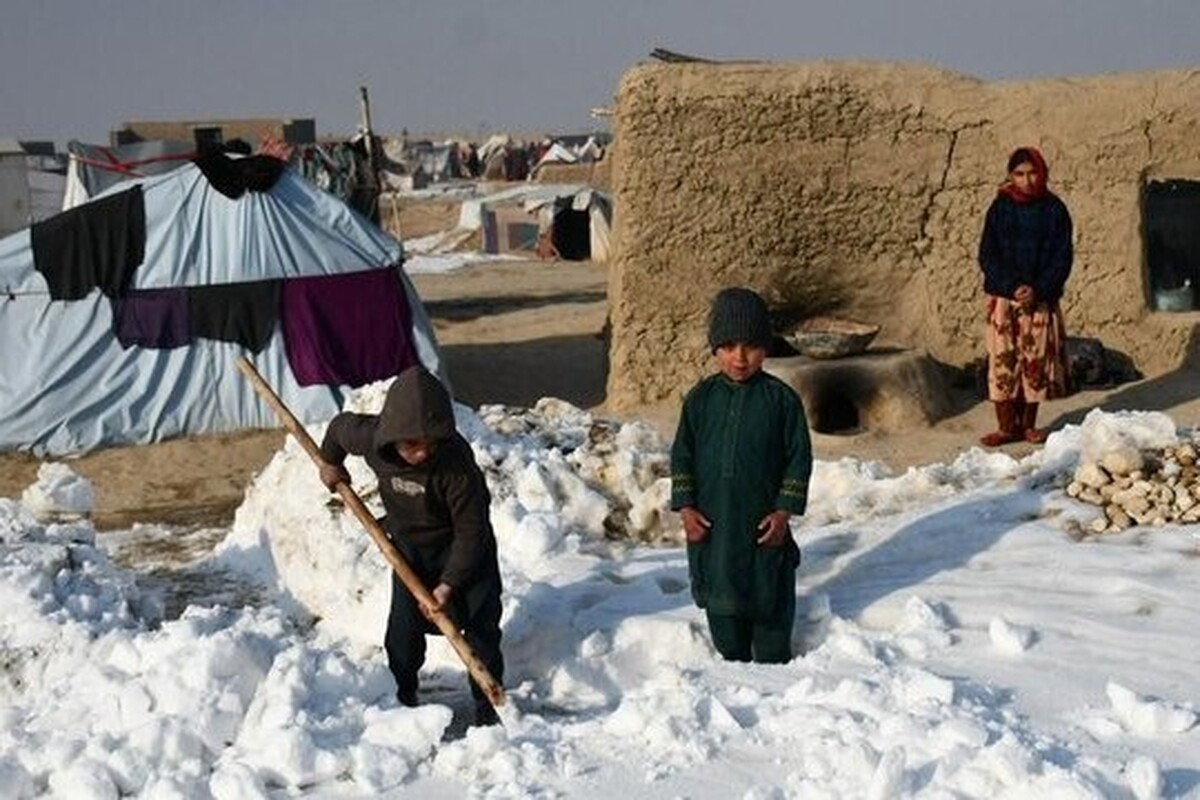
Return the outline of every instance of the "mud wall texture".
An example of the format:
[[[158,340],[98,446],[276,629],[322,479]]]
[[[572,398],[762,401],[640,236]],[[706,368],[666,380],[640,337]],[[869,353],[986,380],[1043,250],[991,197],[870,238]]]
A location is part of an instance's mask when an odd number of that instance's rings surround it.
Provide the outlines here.
[[[648,64],[629,70],[618,86],[611,157],[615,251],[610,282],[611,341],[608,404],[618,410],[674,401],[711,366],[704,340],[707,308],[716,290],[742,284],[760,291],[782,323],[820,313],[882,324],[878,343],[925,350],[944,363],[963,365],[983,354],[983,291],[976,255],[984,214],[1004,176],[1008,154],[1021,144],[1040,147],[1050,166],[1050,187],[1067,203],[1074,220],[1075,263],[1063,302],[1069,335],[1095,337],[1127,355],[1149,376],[1169,371],[1185,360],[1198,314],[1151,311],[1142,237],[1142,197],[1147,182],[1164,179],[1200,180],[1200,69],[1025,82],[989,82],[918,65],[824,62],[797,64]]]

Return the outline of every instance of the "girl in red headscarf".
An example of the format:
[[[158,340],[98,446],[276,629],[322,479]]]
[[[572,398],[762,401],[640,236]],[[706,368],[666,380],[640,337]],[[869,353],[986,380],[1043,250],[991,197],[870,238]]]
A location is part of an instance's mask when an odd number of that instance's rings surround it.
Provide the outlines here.
[[[983,271],[987,305],[986,345],[988,354],[988,395],[995,406],[999,429],[982,437],[983,445],[993,447],[1020,440],[1040,444],[1047,436],[1035,426],[1039,402],[1067,395],[1066,333],[1059,302],[1072,265],[1072,222],[1065,204],[1047,188],[1048,168],[1038,149],[1024,146],[1013,152],[1008,161],[1008,176],[988,210],[977,258]]]

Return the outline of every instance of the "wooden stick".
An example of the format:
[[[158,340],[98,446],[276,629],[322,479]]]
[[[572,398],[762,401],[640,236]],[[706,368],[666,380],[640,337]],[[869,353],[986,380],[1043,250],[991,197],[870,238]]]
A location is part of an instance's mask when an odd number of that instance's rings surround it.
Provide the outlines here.
[[[493,706],[502,707],[506,701],[504,691],[466,641],[458,627],[444,612],[432,610],[436,601],[420,578],[392,543],[374,516],[351,486],[344,482],[339,482],[336,487],[337,492],[363,525],[399,578],[431,620],[450,643]],[[318,446],[303,426],[245,356],[241,357],[236,365],[250,381],[256,390],[271,407],[287,429],[319,467],[326,463]]]

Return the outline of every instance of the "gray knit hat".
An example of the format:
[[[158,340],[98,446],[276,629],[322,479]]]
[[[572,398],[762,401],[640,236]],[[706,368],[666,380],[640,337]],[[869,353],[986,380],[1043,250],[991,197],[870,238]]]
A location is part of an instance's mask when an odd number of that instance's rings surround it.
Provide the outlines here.
[[[721,290],[715,297],[709,318],[708,342],[713,351],[726,343],[741,342],[766,347],[770,346],[773,336],[769,313],[765,302],[758,294],[747,288],[734,287]]]

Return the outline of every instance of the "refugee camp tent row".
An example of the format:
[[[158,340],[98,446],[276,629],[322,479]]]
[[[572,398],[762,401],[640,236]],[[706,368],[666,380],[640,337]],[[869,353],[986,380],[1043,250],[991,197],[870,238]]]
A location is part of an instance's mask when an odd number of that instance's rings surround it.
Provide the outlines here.
[[[531,170],[531,176],[535,177],[544,165],[557,163],[567,164],[586,163],[593,163],[601,159],[604,154],[604,149],[594,135],[589,135],[581,141],[574,141],[579,137],[563,137],[552,142],[539,157]]]
[[[607,261],[611,248],[611,201],[605,193],[585,185],[547,184],[524,184],[481,198],[462,202],[458,229],[482,230],[483,251],[494,254],[502,254],[551,256],[571,260]]]
[[[418,360],[445,381],[434,333],[417,295],[402,268],[402,246],[340,200],[318,189],[281,161],[268,156],[234,158],[215,153],[167,173],[118,184],[92,200],[0,240],[0,408],[0,451],[20,450],[58,456],[114,444],[146,443],[187,435],[276,426],[274,415],[235,365],[246,354],[302,422],[315,422],[335,415],[350,387],[384,379]]]

